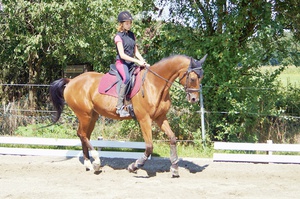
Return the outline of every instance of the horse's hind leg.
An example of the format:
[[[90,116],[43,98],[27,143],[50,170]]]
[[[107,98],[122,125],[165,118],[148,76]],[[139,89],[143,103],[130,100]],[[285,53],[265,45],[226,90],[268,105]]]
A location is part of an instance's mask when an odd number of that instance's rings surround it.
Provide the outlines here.
[[[96,151],[89,141],[92,158],[94,159],[93,164],[93,168],[95,171],[99,171],[100,170],[101,162],[99,156],[100,156],[98,151]],[[88,140],[90,140],[91,133],[93,132],[97,119],[98,121],[99,114],[95,112],[93,112],[89,128],[88,133]]]
[[[99,154],[90,143],[90,137],[93,130],[96,122],[98,118],[98,114],[94,111],[91,115],[79,116],[78,115],[79,122],[79,126],[77,132],[77,134],[81,141],[82,145],[83,154],[84,160],[84,164],[87,169],[88,170],[92,170],[99,171],[100,167],[100,161]],[[91,154],[94,160],[93,165],[92,165],[90,161],[89,150],[91,151]]]

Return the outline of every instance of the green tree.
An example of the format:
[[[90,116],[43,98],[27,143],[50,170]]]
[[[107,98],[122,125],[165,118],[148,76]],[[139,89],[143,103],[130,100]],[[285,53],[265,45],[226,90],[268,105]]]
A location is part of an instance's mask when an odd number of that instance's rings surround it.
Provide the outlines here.
[[[292,31],[295,38],[295,39],[299,41],[300,39],[300,15],[299,11],[300,3],[298,0],[281,0],[279,1],[273,1],[274,9],[274,10],[276,13],[276,20],[280,21],[284,29]]]
[[[155,50],[149,50],[149,54],[155,54],[155,52],[169,53],[171,50],[175,53],[183,53],[197,58],[206,53],[209,55],[204,67],[205,71],[204,86],[205,108],[212,113],[207,115],[209,122],[209,134],[212,140],[241,140],[261,141],[272,138],[261,134],[261,121],[268,116],[282,114],[278,109],[285,108],[275,106],[280,98],[278,86],[275,82],[276,78],[284,68],[281,68],[273,74],[263,74],[258,70],[260,66],[269,62],[275,55],[282,60],[287,59],[291,54],[287,46],[291,46],[292,40],[286,38],[286,30],[290,31],[297,39],[298,21],[291,18],[287,12],[291,11],[298,17],[297,8],[298,2],[294,1],[290,2],[257,0],[251,1],[236,0],[232,1],[223,0],[211,1],[172,0],[167,2],[162,0],[160,12],[164,9],[162,5],[167,5],[169,18],[165,18],[158,32],[149,43],[156,45]],[[294,61],[300,59],[296,48],[294,55],[297,59],[289,59]],[[265,90],[254,89],[263,87]]]
[[[48,83],[58,76],[66,65],[70,63],[88,63],[94,66],[94,69],[100,71],[106,71],[109,64],[113,62],[115,56],[114,51],[113,37],[117,23],[116,16],[121,9],[131,9],[134,14],[138,14],[141,10],[145,8],[143,1],[105,1],[87,0],[83,1],[61,0],[52,1],[48,0],[3,0],[4,10],[4,14],[1,18],[1,28],[0,37],[1,43],[0,52],[0,59],[3,66],[2,75],[4,83],[26,83],[33,84]],[[29,90],[29,99],[31,107],[36,107],[37,95],[34,87]],[[135,29],[139,29],[138,25]]]

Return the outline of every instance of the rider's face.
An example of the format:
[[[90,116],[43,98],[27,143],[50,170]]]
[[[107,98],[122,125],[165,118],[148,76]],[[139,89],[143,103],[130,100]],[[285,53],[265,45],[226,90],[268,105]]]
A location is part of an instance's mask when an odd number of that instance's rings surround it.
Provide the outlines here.
[[[132,21],[124,21],[123,23],[123,27],[126,31],[130,30],[132,25]]]

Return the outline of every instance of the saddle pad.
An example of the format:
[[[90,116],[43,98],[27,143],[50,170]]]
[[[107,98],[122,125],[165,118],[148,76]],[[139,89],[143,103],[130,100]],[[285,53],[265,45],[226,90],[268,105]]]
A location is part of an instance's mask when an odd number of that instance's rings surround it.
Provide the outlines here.
[[[109,88],[113,84],[117,81],[117,80],[116,76],[114,76],[108,73],[106,73],[102,78],[100,81],[98,88],[98,92],[101,94],[104,94],[109,95],[114,97],[118,97],[117,88],[117,84],[115,84],[112,88],[105,92],[105,90]],[[140,74],[139,72],[136,76],[136,80],[133,88],[129,96],[130,99],[139,92],[141,85],[141,79]]]

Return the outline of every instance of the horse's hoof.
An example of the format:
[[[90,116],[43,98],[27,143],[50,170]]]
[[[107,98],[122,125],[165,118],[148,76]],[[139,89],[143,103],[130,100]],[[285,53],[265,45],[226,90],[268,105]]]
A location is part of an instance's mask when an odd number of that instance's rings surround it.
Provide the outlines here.
[[[91,160],[84,160],[84,166],[86,167],[86,171],[93,171],[94,170],[92,165],[90,161]]]
[[[172,178],[179,178],[180,177],[179,173],[178,168],[173,168],[171,167],[170,169],[172,173]]]
[[[179,174],[175,175],[174,173],[172,176],[172,178],[179,178],[181,176]]]
[[[135,165],[134,167],[135,163],[133,163],[129,165],[127,169],[130,173],[137,173],[136,169],[137,170],[137,168],[135,168]]]
[[[101,167],[101,164],[93,163],[93,170],[96,172],[100,171]]]

